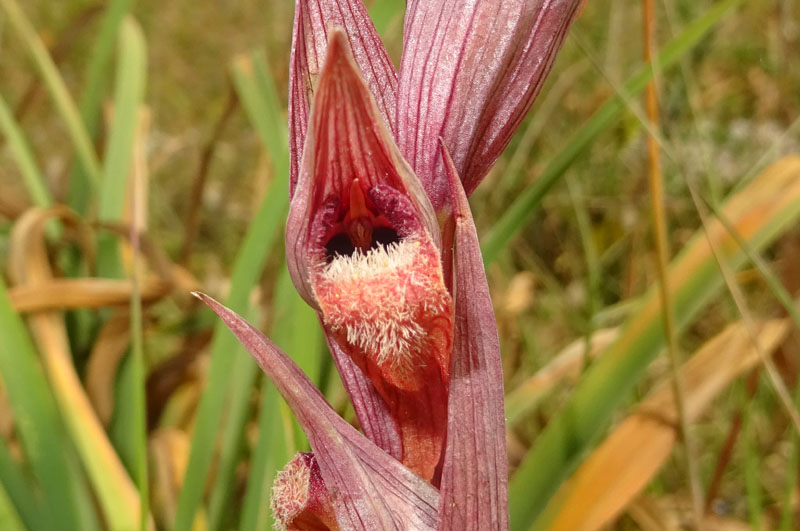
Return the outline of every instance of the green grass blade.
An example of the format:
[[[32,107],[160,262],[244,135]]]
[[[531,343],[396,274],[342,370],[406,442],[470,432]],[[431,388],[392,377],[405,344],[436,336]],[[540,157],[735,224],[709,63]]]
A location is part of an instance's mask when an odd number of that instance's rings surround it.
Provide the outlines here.
[[[233,72],[237,93],[251,121],[259,133],[272,160],[275,178],[256,215],[235,258],[231,280],[231,289],[226,304],[237,312],[245,313],[249,295],[263,268],[267,255],[273,248],[288,209],[288,142],[285,122],[275,88],[262,59],[255,62],[247,57],[236,61]],[[213,453],[215,437],[224,408],[224,399],[230,386],[230,372],[237,357],[243,356],[249,358],[220,320],[215,327],[211,350],[210,378],[199,404],[188,465],[179,497],[175,526],[176,531],[187,531],[191,528],[195,514],[202,498],[203,487]]]
[[[283,430],[280,398],[271,383],[265,381],[259,423],[259,438],[252,462],[239,531],[253,531],[266,528],[270,518],[269,501],[270,487],[277,473],[286,463],[294,452],[302,448],[288,448],[286,442],[287,434],[279,435]],[[291,281],[288,270],[284,265],[279,278],[274,306],[276,314],[272,327],[271,336],[279,347],[290,355],[314,382],[320,382],[323,351],[323,341],[316,313],[300,297]],[[293,419],[295,433],[300,431]],[[295,330],[303,330],[304,334],[296,334]]]
[[[139,230],[143,223],[138,217],[138,213],[146,210],[146,202],[144,181],[147,177],[139,169],[139,164],[135,164],[132,173],[132,189],[130,205],[131,245],[132,252],[131,281],[133,288],[129,306],[130,310],[130,333],[132,377],[134,385],[131,401],[133,405],[134,416],[133,429],[135,442],[136,466],[135,475],[139,498],[138,516],[140,531],[148,531],[149,503],[148,450],[146,385],[147,374],[144,350],[142,298],[141,294],[141,274],[142,269],[141,252],[141,237]],[[134,143],[138,158],[143,156],[145,139],[144,128],[140,122]],[[126,20],[125,31],[129,27]]]
[[[144,38],[138,25],[132,18],[127,18],[123,23],[120,34],[118,60],[114,101],[114,115],[109,136],[109,144],[104,160],[98,207],[98,217],[100,221],[117,222],[122,218],[128,184],[139,112],[145,92],[146,74],[146,54]],[[98,271],[100,275],[112,277],[119,276],[120,272],[117,239],[114,235],[104,234],[98,240]]]
[[[800,463],[800,437],[797,432],[790,428],[790,453],[786,468],[785,487],[778,530],[783,531],[789,531],[792,527],[795,512],[794,509],[793,497],[797,487],[798,477],[798,466]],[[796,407],[800,407],[800,384],[795,383],[794,402]]]
[[[80,115],[91,139],[95,138],[99,127],[102,107],[107,81],[107,74],[109,65],[117,40],[122,21],[131,8],[132,0],[111,0],[106,10],[99,30],[97,39],[91,49],[88,71],[84,88],[80,103]],[[68,197],[71,208],[77,212],[84,213],[90,201],[91,189],[89,178],[81,165],[75,165],[70,176]]]
[[[0,485],[0,529],[7,531],[24,531],[25,528],[14,508],[11,501],[6,494],[5,490]]]
[[[99,181],[100,165],[89,136],[74,102],[68,92],[66,86],[46,48],[22,10],[16,0],[0,0],[0,5],[6,13],[9,22],[30,54],[65,124],[78,160],[92,184],[96,185]]]
[[[222,440],[218,470],[215,480],[208,509],[207,528],[211,530],[224,529],[223,523],[228,511],[230,501],[235,489],[234,484],[235,473],[241,453],[245,428],[250,411],[250,402],[251,394],[257,379],[259,369],[249,356],[243,355],[235,356],[227,402],[229,405],[222,433]],[[254,312],[249,313],[248,318],[252,322],[259,322],[252,317]]]
[[[100,122],[104,91],[107,80],[107,72],[123,21],[130,10],[133,0],[111,0],[107,8],[99,30],[97,39],[91,49],[91,55],[85,84],[80,103],[80,114],[91,137],[95,137]]]
[[[46,522],[43,512],[44,508],[21,469],[12,457],[6,444],[3,441],[0,445],[0,481],[5,492],[1,495],[9,505],[14,505],[7,510],[13,510],[24,525],[29,529],[45,529]],[[0,529],[5,529],[14,516],[8,515],[5,520],[0,515]]]
[[[52,198],[44,182],[43,176],[37,165],[32,151],[22,131],[13,116],[4,99],[0,95],[0,129],[5,137],[12,155],[18,167],[24,183],[34,204],[38,206],[45,207],[52,204]]]
[[[108,146],[104,160],[102,181],[99,190],[98,217],[101,221],[118,222],[123,218],[126,194],[129,188],[129,179],[135,146],[137,128],[146,85],[146,51],[144,38],[137,23],[130,17],[124,20],[119,33],[112,123],[110,127]],[[115,408],[109,432],[120,457],[130,472],[138,470],[138,463],[141,444],[137,426],[131,420],[137,418],[137,406],[130,398],[136,394],[138,385],[136,364],[129,358],[120,366],[115,389]],[[117,236],[108,232],[102,232],[97,237],[97,270],[100,277],[119,278],[123,275]]]
[[[404,15],[405,9],[405,0],[376,0],[369,8],[369,13],[372,20],[379,35],[384,36],[386,32],[393,22],[400,19]]]
[[[510,515],[513,529],[529,529],[560,484],[575,468],[649,364],[665,345],[657,291],[654,286],[647,293],[639,310],[625,326],[621,335],[585,375],[566,406],[541,434],[513,478],[510,490]],[[782,159],[729,199],[722,212],[755,252],[760,252],[786,229],[794,225],[800,217],[800,157]],[[707,234],[714,238],[721,257],[731,269],[738,269],[746,262],[747,256],[721,223],[715,221],[706,232],[699,232],[689,241],[670,267],[669,277],[678,330],[683,329],[724,285],[715,256],[708,242]]]
[[[224,513],[233,490],[232,482],[241,446],[241,439],[249,410],[249,396],[260,370],[246,355],[236,359],[228,418],[229,422],[224,431],[219,473],[215,482],[208,513],[209,529],[220,529]],[[281,119],[276,93],[263,56],[257,55],[251,60],[254,85],[242,80],[234,72],[237,88],[243,94],[242,98],[244,106],[250,116],[268,116],[273,123]],[[262,120],[258,127],[266,146],[270,146],[270,154],[275,157],[273,149],[286,145],[286,135]],[[276,308],[283,308],[286,304],[282,299],[282,287],[284,282],[279,282]],[[279,163],[288,168],[288,157],[285,151],[279,155],[283,160]],[[274,248],[283,247],[280,241]],[[280,325],[278,329],[286,328]]]
[[[653,70],[646,65],[623,85],[622,92],[604,104],[578,131],[564,149],[552,159],[531,187],[522,192],[509,206],[482,240],[482,247],[484,261],[487,266],[494,261],[515,235],[538,209],[544,196],[563,176],[571,164],[586,151],[593,141],[615,123],[626,108],[625,102],[634,98],[643,91],[645,86],[653,78]],[[690,50],[732,9],[741,4],[743,0],[723,0],[686,27],[682,33],[666,45],[659,54],[656,62],[661,72],[675,65],[679,59]]]
[[[239,56],[234,60],[233,69],[233,77],[237,94],[252,124],[256,129],[270,156],[275,171],[276,181],[289,172],[287,120],[284,115],[275,84],[269,72],[264,54],[256,52],[249,56]]]
[[[149,502],[147,447],[147,423],[145,389],[146,375],[143,346],[142,313],[141,295],[137,285],[134,295],[131,299],[131,351],[134,386],[132,398],[135,415],[133,425],[136,448],[136,469],[135,474],[139,497],[139,505],[138,510],[140,527],[140,531],[146,531],[148,524]]]
[[[17,429],[31,467],[43,494],[44,505],[47,509],[42,516],[49,521],[48,529],[59,529],[81,531],[82,502],[78,488],[80,481],[71,475],[75,469],[70,463],[70,446],[64,443],[67,437],[46,379],[38,362],[36,351],[21,319],[14,311],[9,299],[5,284],[0,276],[0,335],[0,369],[17,425]]]
[[[269,500],[272,483],[278,471],[287,463],[291,456],[291,450],[287,448],[285,438],[277,435],[283,431],[281,416],[280,395],[271,383],[264,381],[260,407],[258,441],[251,460],[250,471],[244,501],[239,531],[257,531],[271,528],[272,522]]]

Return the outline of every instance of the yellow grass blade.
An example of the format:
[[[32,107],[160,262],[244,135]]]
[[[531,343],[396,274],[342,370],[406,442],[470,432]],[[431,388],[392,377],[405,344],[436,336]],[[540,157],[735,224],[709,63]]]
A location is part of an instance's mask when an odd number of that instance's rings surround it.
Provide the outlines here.
[[[34,313],[29,318],[29,323],[40,352],[57,401],[61,408],[69,430],[84,463],[105,519],[110,529],[130,529],[131,523],[139,522],[139,503],[137,491],[109,441],[83,389],[73,364],[67,334],[62,315],[56,311]],[[41,282],[49,282],[52,276],[44,238],[44,228],[48,220],[59,213],[53,210],[36,208],[30,210],[17,221],[12,232],[9,250],[9,274],[17,285],[35,286]]]
[[[666,380],[650,393],[629,417],[625,419],[565,484],[550,504],[543,519],[551,530],[594,530],[609,524],[634,499],[656,474],[670,455],[678,437],[678,419],[672,386]],[[750,342],[747,326],[741,321],[731,325],[701,348],[680,370],[685,387],[685,410],[688,422],[695,421],[711,403],[713,399],[743,373],[759,363],[759,355]],[[790,327],[787,319],[767,321],[759,324],[756,333],[759,346],[765,354],[769,354],[782,343]]]
[[[664,346],[665,341],[657,290],[651,289],[623,328],[620,336],[584,375],[568,403],[539,436],[511,480],[510,512],[513,526],[525,527],[540,525],[536,520],[560,485],[578,465],[634,385],[643,375],[647,367]],[[752,249],[760,251],[790,227],[795,225],[800,213],[800,156],[787,156],[772,164],[728,200],[722,211],[741,239],[749,243]],[[747,256],[725,225],[715,218],[689,240],[670,266],[669,286],[675,306],[676,324],[679,330],[684,328],[724,285],[717,260],[723,261],[734,271],[747,261]]]

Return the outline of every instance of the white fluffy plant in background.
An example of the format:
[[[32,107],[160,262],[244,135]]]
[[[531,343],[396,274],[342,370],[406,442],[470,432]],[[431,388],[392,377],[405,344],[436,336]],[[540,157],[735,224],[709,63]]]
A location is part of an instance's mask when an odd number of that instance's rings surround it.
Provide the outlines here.
[[[507,474],[502,369],[496,325],[474,225],[467,200],[509,141],[536,96],[582,0],[407,0],[403,54],[399,71],[392,64],[360,0],[297,0],[291,63],[289,123],[291,159],[291,206],[286,232],[287,262],[299,294],[318,312],[334,362],[351,399],[363,434],[342,419],[292,360],[250,324],[206,295],[196,294],[220,316],[276,385],[303,427],[313,452],[298,454],[277,478],[271,503],[278,527],[284,529],[467,529],[484,530],[507,529]]]

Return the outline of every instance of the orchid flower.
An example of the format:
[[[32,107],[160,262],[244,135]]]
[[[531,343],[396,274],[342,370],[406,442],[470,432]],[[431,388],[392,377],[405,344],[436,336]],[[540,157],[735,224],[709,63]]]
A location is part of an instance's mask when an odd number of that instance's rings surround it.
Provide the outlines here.
[[[317,311],[334,361],[352,401],[363,435],[336,414],[299,368],[251,325],[209,297],[198,294],[225,321],[279,389],[306,432],[314,454],[298,454],[280,474],[273,491],[273,511],[279,527],[293,529],[507,529],[507,473],[502,371],[497,330],[475,228],[467,200],[509,141],[536,96],[582,0],[407,0],[403,51],[399,72],[395,69],[360,0],[297,0],[290,71],[289,118],[291,167],[290,184],[291,205],[286,230],[287,259],[292,279],[301,296]]]

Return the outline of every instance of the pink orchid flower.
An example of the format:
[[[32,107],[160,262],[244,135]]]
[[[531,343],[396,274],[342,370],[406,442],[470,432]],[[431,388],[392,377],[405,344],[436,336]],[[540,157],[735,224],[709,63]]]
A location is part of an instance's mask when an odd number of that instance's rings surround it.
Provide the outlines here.
[[[209,297],[198,294],[223,319],[277,386],[306,432],[314,454],[298,454],[279,476],[273,492],[273,511],[282,529],[507,529],[507,473],[502,371],[497,331],[477,237],[467,200],[509,141],[536,96],[582,0],[408,0],[400,71],[394,69],[361,0],[297,0],[290,77],[291,206],[286,231],[287,261],[298,293],[318,312],[333,358],[355,409],[363,435],[337,415],[300,369],[250,324]]]

